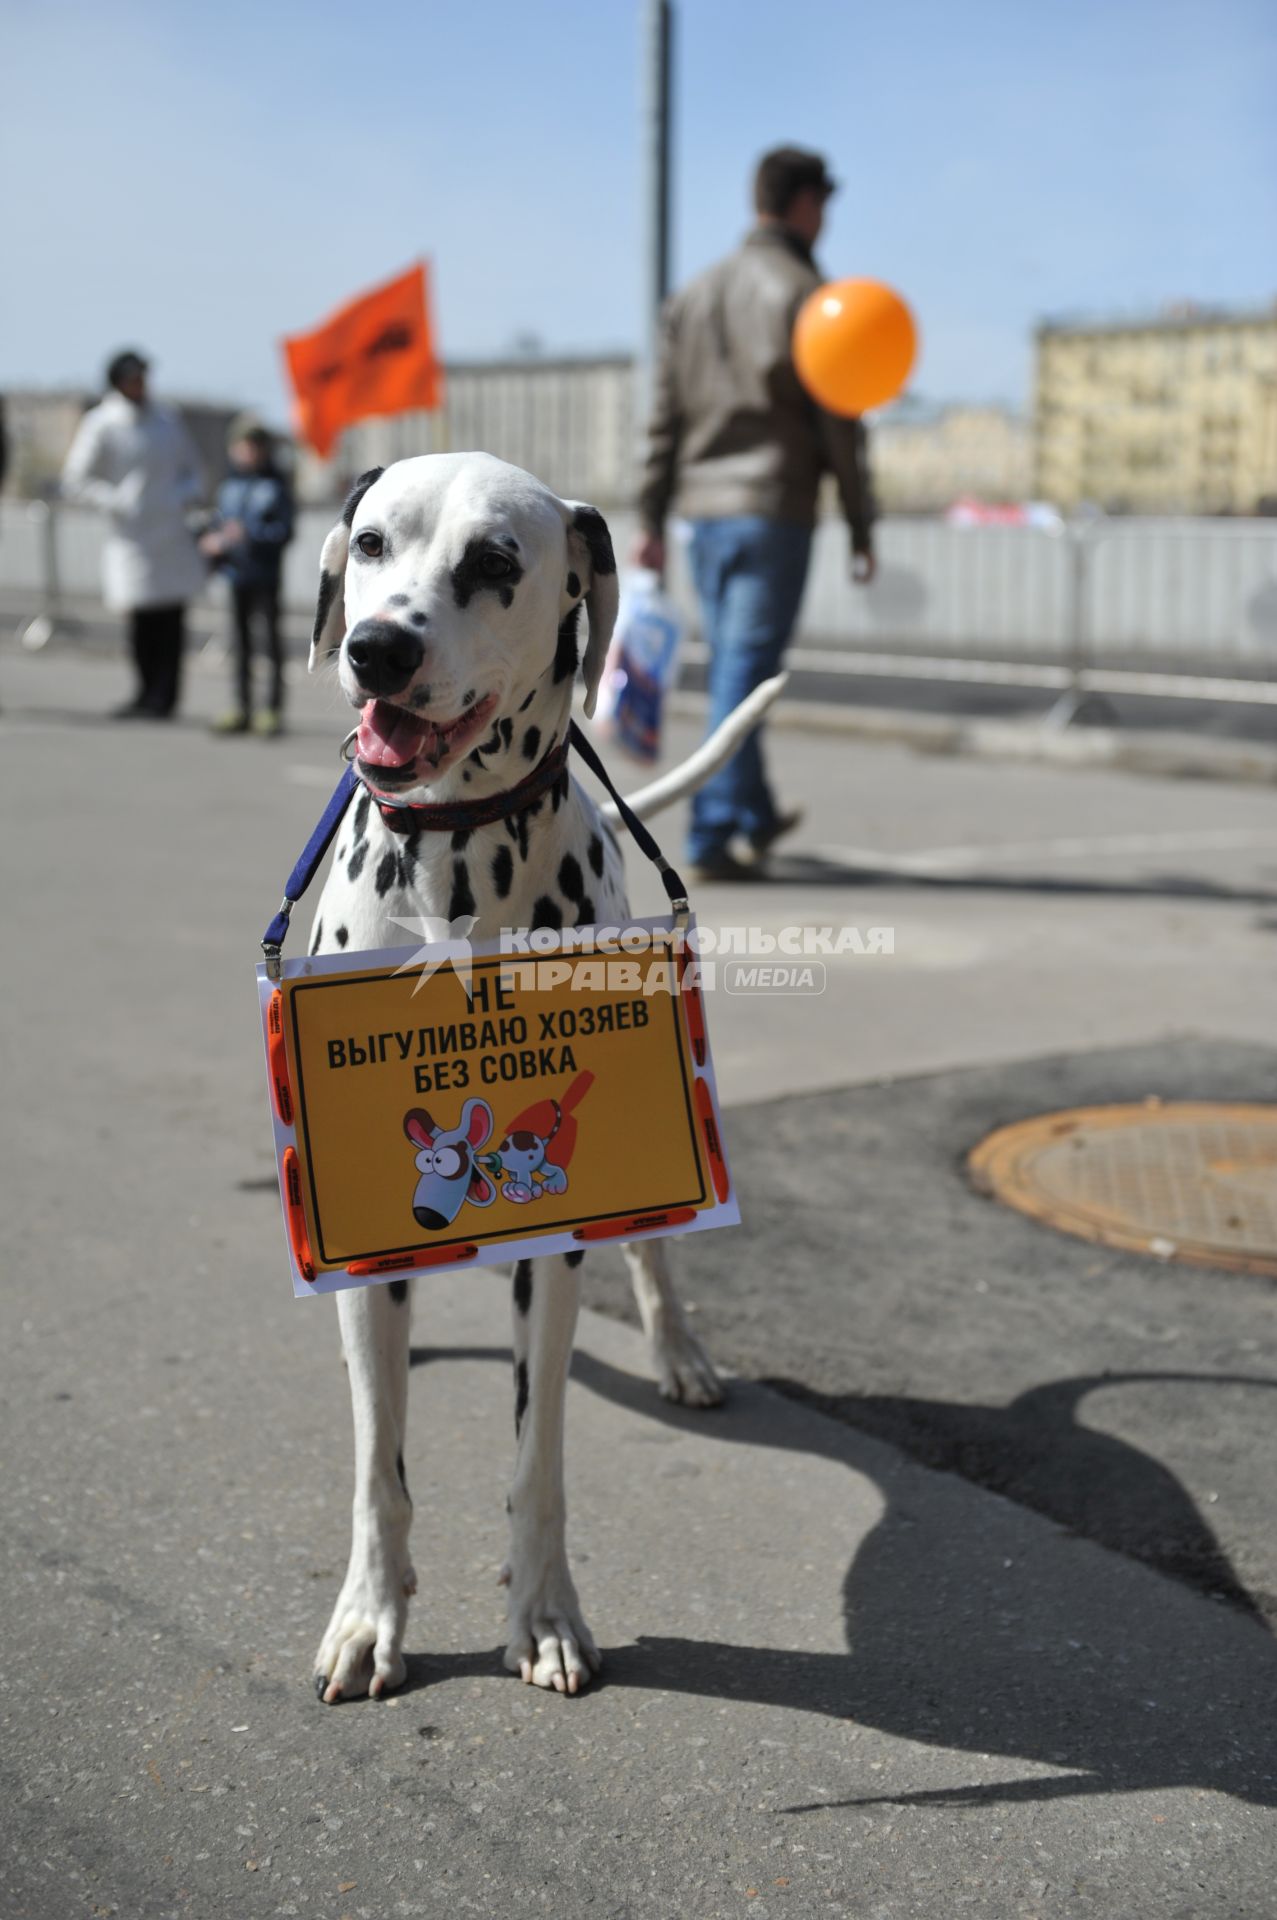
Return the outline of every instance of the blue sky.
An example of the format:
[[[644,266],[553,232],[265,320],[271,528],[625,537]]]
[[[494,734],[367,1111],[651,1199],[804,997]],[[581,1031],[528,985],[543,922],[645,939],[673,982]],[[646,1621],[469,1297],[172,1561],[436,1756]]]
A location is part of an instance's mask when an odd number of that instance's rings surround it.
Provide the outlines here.
[[[641,340],[641,0],[380,0],[376,7],[115,0],[105,7],[58,0],[23,9],[6,0],[3,33],[0,385],[92,381],[109,349],[136,340],[155,354],[160,388],[251,402],[284,416],[277,339],[424,253],[433,259],[443,350],[456,358],[499,352],[528,330],[553,350],[628,347]],[[829,274],[866,273],[892,282],[915,304],[924,340],[915,389],[933,398],[1026,398],[1033,320],[1058,309],[1145,309],[1178,297],[1255,306],[1277,295],[1277,9],[1259,0],[1092,0],[851,5],[822,0],[678,0],[674,259],[681,278],[724,251],[747,225],[746,180],[761,148],[791,138],[824,150],[844,182],[820,254]]]

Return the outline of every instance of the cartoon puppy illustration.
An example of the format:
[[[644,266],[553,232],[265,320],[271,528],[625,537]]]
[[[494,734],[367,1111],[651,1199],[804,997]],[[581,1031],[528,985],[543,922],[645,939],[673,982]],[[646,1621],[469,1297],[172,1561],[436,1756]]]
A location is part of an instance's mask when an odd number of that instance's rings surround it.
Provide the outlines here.
[[[526,1109],[511,1122],[496,1149],[482,1157],[482,1164],[497,1178],[505,1175],[501,1191],[505,1199],[520,1204],[568,1191],[567,1168],[575,1146],[576,1122],[572,1112],[592,1084],[594,1075],[586,1070],[576,1076],[560,1102],[547,1096]]]
[[[404,1132],[411,1143],[418,1148],[415,1164],[420,1177],[413,1198],[413,1214],[419,1225],[433,1231],[452,1224],[465,1201],[478,1206],[492,1205],[497,1189],[477,1162],[477,1151],[491,1136],[494,1115],[485,1101],[471,1097],[464,1102],[459,1125],[451,1129],[440,1127],[425,1109],[413,1108],[404,1116]]]
[[[484,1166],[494,1173],[503,1173],[505,1177],[501,1190],[506,1199],[516,1203],[526,1203],[543,1196],[561,1194],[568,1189],[567,1171],[548,1160],[547,1149],[557,1130],[557,1121],[547,1139],[527,1129],[516,1129],[502,1138],[498,1151],[484,1157]]]

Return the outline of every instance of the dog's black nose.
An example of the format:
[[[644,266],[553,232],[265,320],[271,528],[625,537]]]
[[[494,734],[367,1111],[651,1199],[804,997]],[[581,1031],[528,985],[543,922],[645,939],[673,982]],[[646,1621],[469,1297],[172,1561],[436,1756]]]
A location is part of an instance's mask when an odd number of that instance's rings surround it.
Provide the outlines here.
[[[436,1210],[424,1207],[414,1206],[413,1213],[418,1223],[424,1228],[431,1230],[437,1230],[449,1224],[446,1218]]]
[[[347,656],[363,687],[372,695],[391,695],[403,689],[421,664],[424,657],[424,642],[417,636],[390,621],[367,620],[359,623],[346,638]]]

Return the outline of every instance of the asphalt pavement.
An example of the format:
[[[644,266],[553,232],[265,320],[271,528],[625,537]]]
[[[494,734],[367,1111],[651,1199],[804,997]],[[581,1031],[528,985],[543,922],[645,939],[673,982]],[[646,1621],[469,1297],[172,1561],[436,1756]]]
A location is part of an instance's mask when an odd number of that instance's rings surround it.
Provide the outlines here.
[[[1277,1868],[1271,1390],[1276,1383],[1271,1283],[1105,1251],[1060,1237],[971,1193],[960,1158],[988,1126],[1078,1099],[1271,1095],[1277,808],[1262,789],[919,757],[902,748],[775,731],[779,782],[808,812],[772,882],[706,893],[698,905],[710,925],[891,927],[894,951],[831,961],[822,995],[714,995],[709,1011],[746,1226],[683,1249],[684,1285],[710,1348],[737,1372],[726,1411],[687,1415],[658,1401],[610,1262],[592,1257],[568,1413],[570,1533],[582,1599],[607,1658],[603,1683],[575,1702],[526,1690],[500,1669],[502,1497],[511,1454],[506,1287],[497,1276],[439,1277],[418,1289],[408,1473],[418,1513],[409,1687],[389,1705],[318,1706],[309,1664],[345,1561],[350,1477],[349,1418],[331,1305],[289,1296],[264,1108],[252,972],[262,925],[333,778],[344,716],[332,691],[298,685],[286,739],[213,741],[200,724],[222,701],[220,676],[194,670],[186,724],[145,728],[101,721],[126,684],[113,662],[0,654],[5,803],[6,1363],[3,1911],[18,1920],[247,1915],[843,1915],[869,1919],[1272,1916]]]
[[[1272,1461],[1277,1385],[1277,1289],[1271,1279],[1199,1269],[1091,1244],[1012,1213],[975,1193],[964,1169],[965,1153],[995,1127],[1047,1111],[1133,1100],[1271,1101],[1277,1082],[1277,1050],[1211,1040],[1183,1039],[913,1078],[779,1100],[732,1113],[733,1172],[748,1204],[748,1259],[733,1235],[706,1236],[685,1258],[716,1352],[735,1370],[907,1453],[1048,1516],[1073,1535],[1133,1556],[1277,1630],[1277,1554],[1270,1486],[1259,1464]],[[586,1300],[619,1318],[632,1316],[620,1261],[598,1258],[587,1267]]]

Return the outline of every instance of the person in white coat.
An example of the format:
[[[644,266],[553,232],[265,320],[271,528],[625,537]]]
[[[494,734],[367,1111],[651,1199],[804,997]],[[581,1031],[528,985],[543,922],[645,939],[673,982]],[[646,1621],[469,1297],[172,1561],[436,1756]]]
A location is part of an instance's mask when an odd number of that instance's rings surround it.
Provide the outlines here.
[[[176,411],[151,401],[147,389],[148,364],[139,352],[117,353],[106,370],[110,389],[103,400],[83,417],[61,475],[63,497],[98,507],[108,515],[110,529],[103,556],[104,599],[110,608],[127,613],[138,684],[135,697],[118,710],[116,717],[169,718],[175,711],[179,696],[186,602],[205,584],[206,569],[186,520],[187,511],[205,495],[205,478],[196,448]]]

